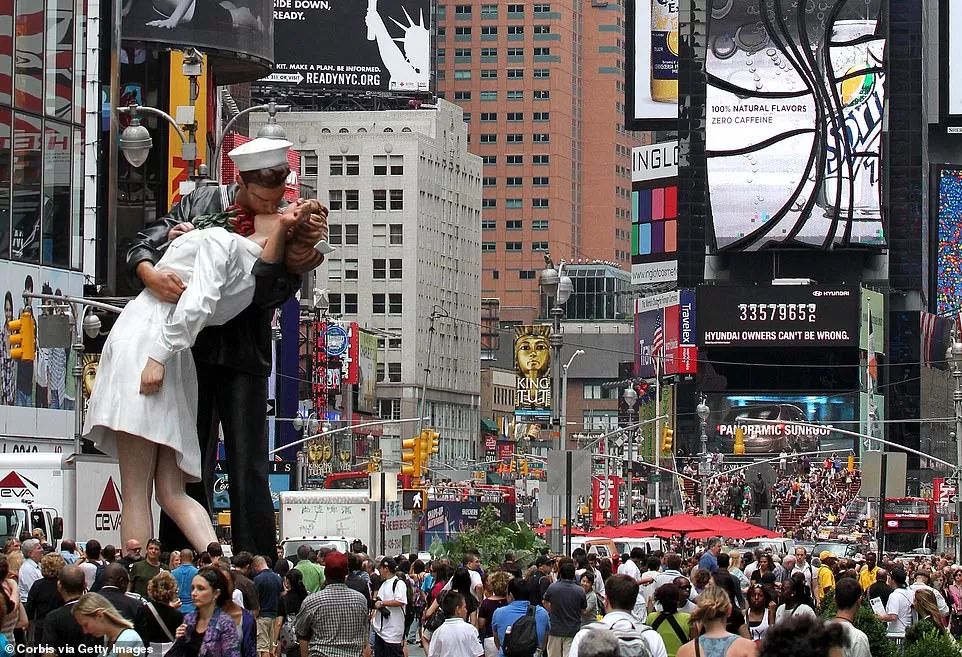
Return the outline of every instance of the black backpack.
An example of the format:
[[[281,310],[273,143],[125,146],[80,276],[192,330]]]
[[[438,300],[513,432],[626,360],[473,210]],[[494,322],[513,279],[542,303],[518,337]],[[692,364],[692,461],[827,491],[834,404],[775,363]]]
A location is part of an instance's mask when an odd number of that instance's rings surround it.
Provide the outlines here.
[[[98,562],[94,562],[96,569],[94,580],[89,592],[95,592],[100,590],[104,585],[104,575],[106,567],[106,563],[103,561]]]
[[[505,657],[531,657],[540,646],[537,629],[536,612],[536,606],[529,605],[527,613],[506,629],[503,650]]]

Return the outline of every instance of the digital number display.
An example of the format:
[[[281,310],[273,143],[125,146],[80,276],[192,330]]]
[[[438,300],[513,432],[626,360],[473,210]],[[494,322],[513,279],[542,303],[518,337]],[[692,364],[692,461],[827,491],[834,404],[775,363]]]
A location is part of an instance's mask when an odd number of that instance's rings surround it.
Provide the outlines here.
[[[792,321],[816,323],[817,307],[815,303],[741,303],[738,304],[739,320],[743,322]]]

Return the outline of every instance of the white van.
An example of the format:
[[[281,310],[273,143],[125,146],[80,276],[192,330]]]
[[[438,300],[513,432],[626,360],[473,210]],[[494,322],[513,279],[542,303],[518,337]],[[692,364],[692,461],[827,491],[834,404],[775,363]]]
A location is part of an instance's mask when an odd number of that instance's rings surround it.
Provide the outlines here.
[[[639,538],[633,537],[625,537],[623,538],[613,538],[614,542],[619,554],[630,553],[633,548],[637,547],[642,549],[646,555],[659,550],[663,553],[669,551],[667,542],[663,539],[656,537]]]
[[[745,543],[741,551],[754,551],[759,549],[763,551],[769,550],[773,553],[781,555],[794,554],[795,544],[794,540],[789,538],[760,538],[756,539],[748,539]]]

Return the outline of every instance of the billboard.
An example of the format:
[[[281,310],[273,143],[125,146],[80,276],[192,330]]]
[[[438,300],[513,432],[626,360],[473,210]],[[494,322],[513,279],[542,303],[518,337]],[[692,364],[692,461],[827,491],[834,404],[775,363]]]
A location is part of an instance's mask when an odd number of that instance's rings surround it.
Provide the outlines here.
[[[271,462],[268,477],[270,490],[273,506],[275,512],[279,510],[279,497],[280,493],[289,491],[294,489],[294,475],[297,464],[293,462]],[[229,489],[229,480],[226,463],[220,461],[216,462],[212,494],[213,511],[226,511],[231,510]]]
[[[678,159],[678,141],[632,148],[632,195],[631,280],[633,285],[677,281]]]
[[[357,361],[358,389],[358,412],[374,414],[376,410],[376,374],[378,355],[378,339],[376,335],[363,330],[358,330],[358,357]]]
[[[950,0],[943,0],[939,6],[940,19],[941,61],[941,71],[939,77],[940,82],[943,87],[941,109],[942,118],[949,118],[951,122],[957,124],[962,115],[962,10],[956,2],[954,9]]]
[[[762,454],[798,451],[839,450],[853,448],[853,438],[832,432],[831,428],[837,424],[840,428],[850,430],[858,423],[857,413],[859,401],[856,393],[794,393],[778,392],[710,393],[706,395],[706,403],[711,410],[706,429],[710,451],[732,454],[736,429],[740,428],[744,431],[746,454]],[[785,424],[757,423],[751,421],[757,419],[770,420],[784,420]],[[819,427],[796,426],[789,422],[812,424]]]
[[[697,373],[697,355],[695,314],[696,300],[694,290],[687,289],[636,299],[635,304],[635,375],[642,378],[655,378],[655,365],[653,356],[656,340],[656,333],[661,332],[663,344],[662,376]]]
[[[514,347],[514,357],[516,370],[515,417],[536,421],[550,420],[552,403],[552,383],[550,367],[551,363],[549,337],[551,327],[544,325],[525,325],[516,327]]]
[[[957,312],[962,301],[962,168],[943,167],[938,172],[937,187],[937,204],[936,289],[936,314],[943,315]]]
[[[626,9],[627,34],[626,45],[626,126],[633,130],[678,130],[678,89],[679,39],[678,0],[635,0],[627,2]]]
[[[428,92],[431,88],[433,54],[431,44],[431,0],[370,0],[366,2],[332,2],[321,0],[274,0],[274,50],[276,63],[272,73],[261,82],[283,85],[292,89],[321,89],[328,91],[374,92],[381,91],[406,92]]]
[[[783,347],[787,342],[796,347],[851,347],[859,345],[860,294],[857,288],[842,286],[699,286],[697,294],[698,322],[698,346],[763,347]]]
[[[205,53],[219,85],[248,82],[266,75],[274,61],[274,11],[271,0],[246,0],[242,4],[229,1],[207,2],[200,0],[139,0],[124,4],[122,32],[124,42],[143,43],[161,49],[180,49],[196,48]],[[313,2],[310,4],[328,4],[325,2]]]
[[[880,200],[883,162],[881,151],[886,78],[884,65],[886,25],[882,22],[882,0],[821,0],[816,10],[802,12],[796,0],[770,0],[761,16],[756,2],[735,1],[713,8],[708,31],[706,114],[706,142],[709,197],[714,250],[754,250],[775,246],[829,248],[886,246]]]
[[[502,522],[515,521],[515,503],[494,503],[482,502],[476,499],[464,501],[441,501],[429,500],[424,518],[424,545],[430,547],[436,542],[441,542],[449,540],[456,534],[470,529],[476,525],[479,518],[481,509],[486,506],[494,506]]]

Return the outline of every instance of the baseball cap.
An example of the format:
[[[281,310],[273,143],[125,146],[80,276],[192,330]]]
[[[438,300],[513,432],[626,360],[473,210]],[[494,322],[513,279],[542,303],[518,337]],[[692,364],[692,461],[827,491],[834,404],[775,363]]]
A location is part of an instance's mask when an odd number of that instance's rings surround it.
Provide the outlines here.
[[[553,558],[543,555],[536,558],[535,563],[536,567],[541,567],[539,566],[550,564],[554,562]]]
[[[348,562],[347,555],[337,551],[335,551],[328,554],[325,561],[325,570],[328,571],[342,572],[346,574],[348,569]]]
[[[823,561],[829,558],[836,558],[834,553],[828,550],[824,550],[819,554],[819,558],[822,562]]]

